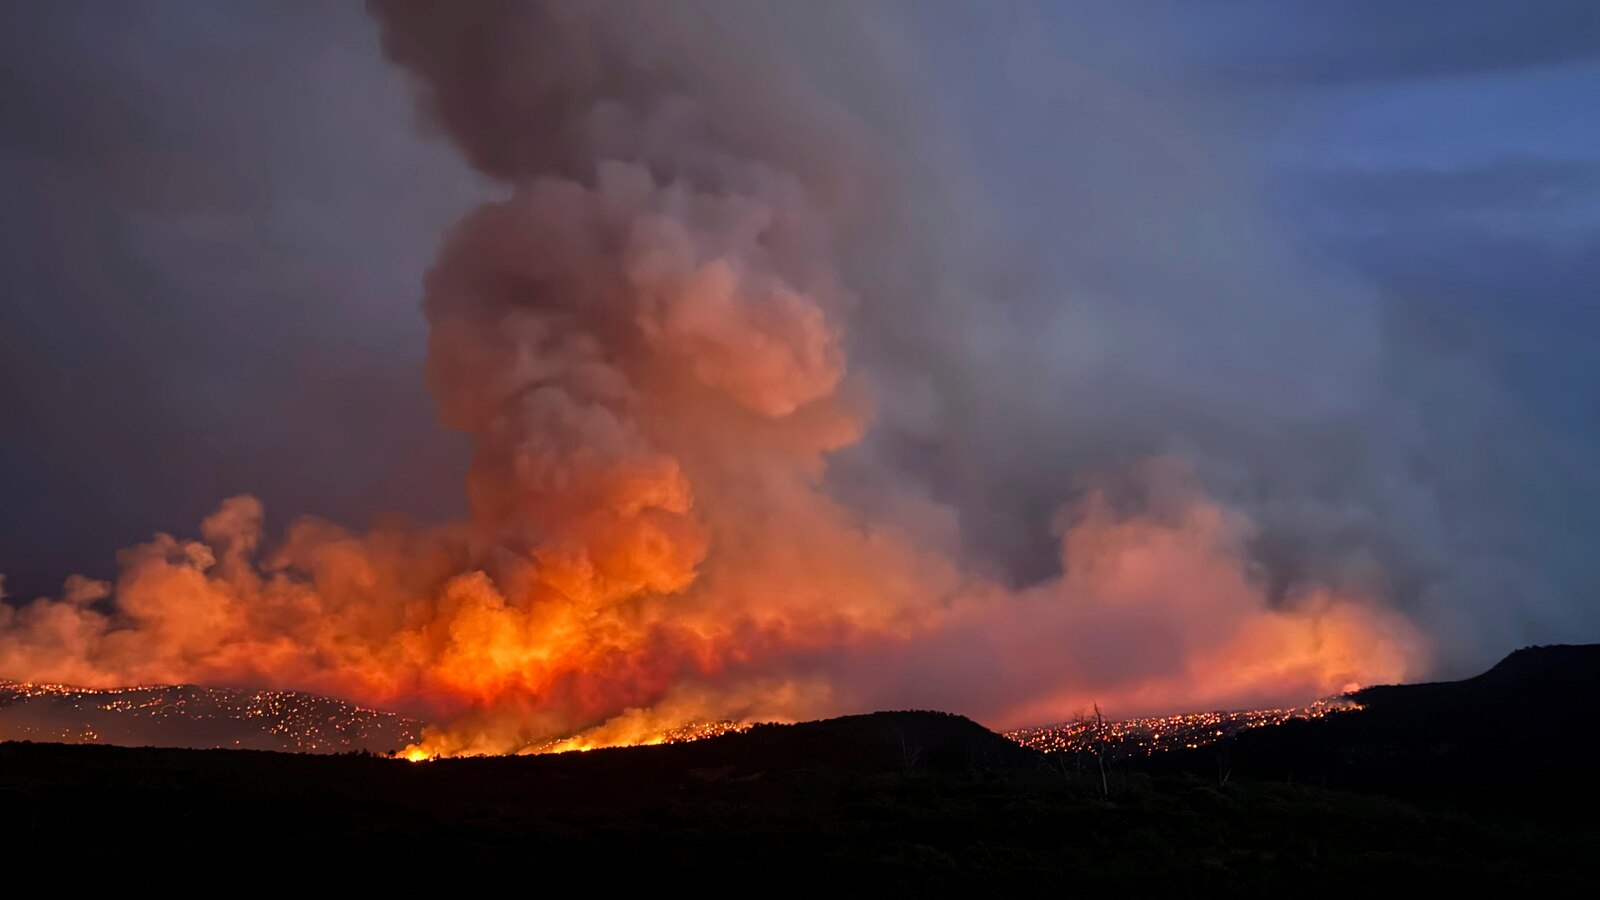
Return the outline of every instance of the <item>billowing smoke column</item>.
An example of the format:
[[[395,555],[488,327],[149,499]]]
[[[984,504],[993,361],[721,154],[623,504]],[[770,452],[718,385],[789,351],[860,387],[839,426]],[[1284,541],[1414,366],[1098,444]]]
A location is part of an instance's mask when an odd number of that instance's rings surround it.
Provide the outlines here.
[[[60,598],[0,610],[0,677],[95,685],[183,681],[286,685],[429,713],[437,723],[418,753],[509,752],[570,736],[569,747],[642,741],[689,720],[796,718],[899,704],[952,708],[1000,726],[1061,718],[1095,700],[1124,712],[1314,697],[1360,681],[1398,679],[1420,663],[1409,623],[1366,597],[1323,585],[1273,597],[1248,559],[1251,523],[1200,494],[1181,461],[1156,459],[1092,483],[1061,517],[1063,574],[1026,590],[1010,590],[964,566],[946,508],[913,496],[869,510],[836,497],[826,478],[830,454],[859,440],[870,425],[870,384],[846,371],[846,331],[855,312],[875,299],[855,292],[834,260],[893,204],[893,171],[862,126],[790,77],[782,61],[745,51],[728,19],[674,4],[373,3],[389,57],[412,74],[427,112],[481,172],[505,184],[509,195],[470,214],[452,230],[424,288],[431,333],[427,371],[444,423],[473,437],[469,521],[426,530],[395,525],[359,535],[315,519],[297,522],[279,545],[264,546],[260,504],[235,497],[204,523],[198,543],[164,537],[126,552],[116,586],[74,578]]]

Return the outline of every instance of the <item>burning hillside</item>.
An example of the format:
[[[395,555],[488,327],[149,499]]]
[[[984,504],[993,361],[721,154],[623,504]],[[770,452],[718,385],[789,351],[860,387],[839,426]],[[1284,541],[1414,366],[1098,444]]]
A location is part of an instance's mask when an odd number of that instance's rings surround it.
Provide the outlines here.
[[[1331,714],[1362,709],[1360,704],[1346,696],[1316,701],[1303,706],[1246,710],[1213,711],[1142,717],[1123,720],[1105,720],[1083,717],[1067,722],[1010,731],[1005,735],[1018,743],[1040,751],[1079,752],[1104,752],[1117,756],[1143,756],[1179,749],[1195,749],[1230,737],[1246,729],[1282,724],[1295,719],[1318,719]]]
[[[0,682],[0,739],[74,743],[98,743],[131,746],[252,749],[308,753],[393,752],[419,739],[422,723],[395,714],[301,692],[270,690],[258,691],[178,685],[91,689],[61,685]]]
[[[418,744],[424,723],[395,714],[297,691],[255,691],[187,685],[146,686],[96,689],[62,685],[0,682],[0,741],[12,740],[166,747],[252,749],[312,753],[337,753],[363,750],[379,754],[397,753],[415,762],[433,756]],[[1086,719],[1007,732],[1004,736],[1029,748],[1044,751],[1093,751],[1103,747],[1114,755],[1138,755],[1202,746],[1245,729],[1361,708],[1349,698],[1333,698],[1298,707],[1195,713],[1105,721]],[[752,723],[688,722],[633,741],[608,740],[603,732],[554,738],[519,749],[526,755],[590,750],[617,744],[679,744],[750,730]]]

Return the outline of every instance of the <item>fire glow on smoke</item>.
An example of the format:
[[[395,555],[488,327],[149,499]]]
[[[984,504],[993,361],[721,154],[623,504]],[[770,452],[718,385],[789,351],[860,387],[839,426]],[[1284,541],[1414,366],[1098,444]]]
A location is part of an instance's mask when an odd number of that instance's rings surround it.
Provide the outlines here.
[[[165,535],[125,552],[115,585],[72,578],[61,596],[0,610],[0,678],[91,685],[185,682],[305,689],[424,715],[433,724],[408,758],[664,741],[685,723],[793,720],[888,706],[946,707],[1000,728],[1061,719],[1093,700],[1129,713],[1295,701],[1408,675],[1423,649],[1409,621],[1375,597],[1335,584],[1307,583],[1274,597],[1250,562],[1251,521],[1203,492],[1181,459],[1159,458],[1110,475],[1141,490],[1131,506],[1094,482],[1061,512],[1060,573],[1019,590],[964,562],[948,508],[907,487],[870,509],[841,500],[827,480],[830,456],[861,441],[871,425],[872,385],[846,363],[852,315],[866,303],[836,261],[837,250],[883,216],[885,171],[854,122],[744,57],[718,52],[662,4],[619,16],[603,5],[374,2],[388,56],[416,79],[423,105],[480,171],[506,185],[507,195],[468,214],[450,233],[423,287],[430,335],[428,377],[444,424],[471,435],[470,518],[433,527],[387,526],[363,533],[305,518],[270,542],[255,499],[229,498],[190,541]]]

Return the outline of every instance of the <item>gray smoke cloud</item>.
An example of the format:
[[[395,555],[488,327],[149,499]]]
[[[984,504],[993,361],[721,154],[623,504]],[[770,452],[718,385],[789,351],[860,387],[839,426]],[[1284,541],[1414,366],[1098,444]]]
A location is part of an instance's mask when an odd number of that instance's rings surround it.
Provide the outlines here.
[[[638,162],[658,178],[717,191],[749,190],[749,164],[795,177],[822,235],[786,255],[834,267],[851,302],[828,307],[875,406],[869,432],[831,454],[824,490],[869,518],[889,522],[932,549],[1019,591],[1062,592],[1062,536],[1074,527],[1062,505],[1119,497],[1120,515],[1187,522],[1198,482],[1262,522],[1241,528],[1250,588],[1291,614],[1309,591],[1337,588],[1400,599],[1376,550],[1383,510],[1351,511],[1348,496],[1316,496],[1316,483],[1363,479],[1362,459],[1324,453],[1330,440],[1358,441],[1383,398],[1381,308],[1371,293],[1330,276],[1314,291],[1303,286],[1306,264],[1263,228],[1237,177],[1199,145],[1172,167],[1167,159],[1187,122],[1158,98],[1117,95],[1129,125],[1078,138],[1063,169],[1125,167],[1148,183],[1061,206],[1051,227],[1082,226],[1059,246],[1036,235],[1014,244],[983,234],[979,184],[965,182],[955,154],[939,151],[937,119],[918,91],[931,71],[893,37],[903,26],[894,15],[823,3],[796,17],[781,6],[695,4],[668,11],[635,6],[464,7],[448,13],[404,3],[377,5],[390,57],[418,75],[423,107],[485,173],[514,182],[551,173],[587,182],[612,159]],[[1021,640],[992,636],[901,663],[921,670],[929,702],[967,680],[985,684],[978,707],[997,710],[1064,674],[1056,661],[1008,677],[975,646]],[[1090,669],[1112,684],[1163,668],[1135,644],[1151,636],[1138,628]],[[1031,259],[1052,252],[1100,278],[1071,290]],[[1180,460],[1185,487],[1148,483],[1154,457]],[[1076,102],[1104,104],[1096,79],[1079,77]],[[899,680],[882,698],[893,703],[907,689]],[[964,659],[987,671],[969,680]],[[1020,600],[1013,611],[1024,623],[1032,617]]]
[[[1543,507],[1565,476],[1589,496],[1594,483],[1475,355],[1441,340],[1415,307],[1283,234],[1208,81],[1184,81],[1042,22],[1046,10],[828,4],[372,2],[384,54],[408,77],[422,123],[494,185],[495,198],[453,226],[423,284],[428,382],[444,425],[471,438],[470,517],[434,530],[385,527],[364,535],[305,521],[276,548],[253,500],[230,500],[193,543],[165,537],[129,553],[116,587],[92,586],[0,616],[0,676],[115,683],[131,678],[273,683],[422,708],[438,721],[428,752],[510,751],[581,731],[583,743],[630,741],[693,718],[791,717],[906,704],[953,708],[1002,727],[1064,716],[1098,698],[1121,711],[1295,700],[1348,685],[1472,666],[1515,644],[1576,634],[1593,624],[1570,592],[1594,578],[1548,538],[1564,526]]]

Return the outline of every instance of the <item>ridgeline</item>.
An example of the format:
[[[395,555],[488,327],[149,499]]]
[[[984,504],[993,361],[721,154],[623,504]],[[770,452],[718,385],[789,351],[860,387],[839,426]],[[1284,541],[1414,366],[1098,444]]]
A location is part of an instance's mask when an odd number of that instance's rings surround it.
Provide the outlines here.
[[[1212,747],[1111,761],[1103,778],[1095,756],[1030,751],[958,715],[895,711],[787,726],[769,725],[692,743],[541,756],[456,759],[417,763],[366,754],[314,755],[254,751],[149,749],[15,742],[0,745],[0,834],[15,861],[143,874],[266,867],[275,872],[330,871],[368,885],[417,885],[447,876],[462,890],[490,872],[515,872],[599,891],[809,893],[876,889],[983,895],[1042,890],[1109,896],[1448,891],[1575,894],[1593,887],[1590,861],[1600,839],[1595,819],[1590,727],[1600,698],[1600,646],[1521,650],[1479,677],[1452,683],[1372,688],[1359,694],[1365,710],[1247,730]]]

